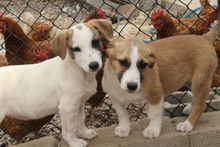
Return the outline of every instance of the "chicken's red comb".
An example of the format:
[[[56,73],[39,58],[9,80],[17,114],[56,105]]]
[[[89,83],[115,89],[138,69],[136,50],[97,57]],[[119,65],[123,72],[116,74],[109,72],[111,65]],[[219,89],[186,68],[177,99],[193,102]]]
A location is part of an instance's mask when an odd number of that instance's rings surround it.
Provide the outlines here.
[[[49,59],[49,58],[45,52],[44,53],[43,49],[40,48],[33,51],[34,52],[36,57],[40,58],[38,62],[37,60],[36,63],[38,63],[45,60]]]
[[[1,29],[0,27],[0,32],[3,32],[3,28],[5,27],[4,22],[0,21],[0,25]],[[0,11],[0,17],[4,16],[3,15],[3,12]]]
[[[97,11],[97,15],[98,13],[100,15],[102,19],[106,19],[106,15],[102,10],[98,9]]]
[[[153,20],[154,20],[159,16],[161,16],[165,13],[161,10],[160,9],[156,10],[152,13],[151,18]]]

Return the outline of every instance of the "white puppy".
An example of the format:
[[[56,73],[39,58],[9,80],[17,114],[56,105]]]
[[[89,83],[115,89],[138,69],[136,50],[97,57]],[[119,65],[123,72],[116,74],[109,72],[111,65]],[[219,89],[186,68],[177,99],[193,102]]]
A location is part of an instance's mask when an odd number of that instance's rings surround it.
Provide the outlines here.
[[[91,139],[96,136],[96,132],[86,127],[84,121],[85,117],[84,112],[84,104],[88,99],[91,96],[96,92],[96,86],[97,84],[95,78],[96,72],[102,67],[100,34],[102,35],[107,39],[112,39],[113,33],[111,25],[108,21],[102,20],[93,20],[87,23],[81,23],[72,27],[68,30],[63,30],[58,33],[52,41],[51,45],[53,46],[54,51],[59,57],[54,58],[38,64],[30,65],[9,66],[0,68],[0,84],[2,85],[0,89],[0,123],[6,115],[18,119],[23,120],[38,119],[59,112],[61,117],[63,138],[66,140],[70,147],[83,147],[87,145],[87,142],[76,137],[78,131],[79,136],[86,139]]]

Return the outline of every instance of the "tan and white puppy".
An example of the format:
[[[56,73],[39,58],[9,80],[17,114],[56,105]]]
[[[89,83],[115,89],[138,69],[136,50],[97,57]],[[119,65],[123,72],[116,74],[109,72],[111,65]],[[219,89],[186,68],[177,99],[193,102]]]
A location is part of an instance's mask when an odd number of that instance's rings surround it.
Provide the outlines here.
[[[192,111],[187,119],[177,125],[177,131],[186,132],[190,132],[193,128],[196,122],[206,107],[205,100],[209,93],[213,75],[217,66],[217,60],[215,51],[213,47],[212,43],[218,35],[219,24],[212,31],[202,36],[188,35],[168,38],[159,40],[149,44],[144,43],[135,39],[117,39],[109,43],[107,51],[108,57],[105,64],[103,82],[103,88],[107,93],[111,99],[114,107],[118,115],[119,125],[115,130],[115,135],[121,137],[128,137],[130,130],[130,125],[129,116],[124,106],[126,104],[140,100],[146,100],[148,104],[148,115],[151,123],[148,126],[143,132],[143,136],[147,138],[153,138],[158,137],[161,131],[163,112],[162,101],[163,103],[163,96],[170,94],[176,91],[186,84],[191,87],[194,97],[192,105]]]
[[[9,66],[0,68],[0,84],[2,85],[0,89],[0,123],[6,115],[18,119],[23,120],[38,119],[59,112],[61,117],[62,131],[63,138],[66,140],[70,147],[83,147],[87,145],[86,141],[76,137],[77,133],[82,138],[87,139],[91,139],[96,136],[96,132],[86,127],[85,122],[84,105],[88,98],[96,92],[96,86],[97,84],[95,78],[96,72],[102,67],[100,34],[108,39],[112,39],[113,33],[111,23],[104,20],[93,20],[87,23],[81,23],[74,26],[67,30],[63,30],[57,33],[51,44],[53,47],[54,51],[60,57],[56,57],[38,64],[28,65]]]

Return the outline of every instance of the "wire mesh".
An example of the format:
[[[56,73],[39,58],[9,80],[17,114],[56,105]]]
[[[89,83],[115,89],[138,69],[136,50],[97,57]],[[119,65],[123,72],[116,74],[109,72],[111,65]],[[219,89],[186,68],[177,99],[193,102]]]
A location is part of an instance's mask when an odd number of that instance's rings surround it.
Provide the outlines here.
[[[105,12],[107,19],[111,20],[113,24],[115,38],[120,37],[135,37],[142,40],[147,43],[162,38],[178,35],[195,34],[199,35],[207,32],[216,15],[210,15],[216,8],[217,3],[211,5],[205,0],[200,0],[200,3],[190,0],[146,0],[89,0],[91,1],[79,0],[72,1],[64,0],[0,0],[0,11],[3,13],[3,17],[8,17],[16,22],[7,30],[13,38],[19,42],[16,49],[12,50],[8,44],[12,44],[16,41],[11,41],[10,37],[0,36],[1,49],[0,66],[6,66],[1,58],[6,56],[9,65],[18,64],[38,63],[54,56],[48,56],[41,52],[42,46],[44,41],[50,41],[52,36],[51,33],[54,28],[63,29],[70,28],[71,26],[83,21],[93,14],[93,18],[97,18],[101,17],[96,13],[99,9]],[[59,139],[61,135],[61,127],[59,115],[58,114],[45,118],[36,123],[17,120],[9,118],[4,120],[1,124],[0,135],[0,146],[6,146],[12,144],[16,144],[44,136],[51,135]],[[89,103],[86,104],[86,126],[93,128],[97,128],[110,126],[118,123],[117,115],[108,96],[100,89],[98,93],[94,96],[96,100],[93,104]],[[166,96],[164,101],[165,115],[170,117],[183,116],[182,110],[191,100],[193,96],[190,90],[186,89],[181,92]],[[137,121],[147,118],[147,104],[143,102],[126,105],[131,121]],[[219,75],[217,68],[216,77],[216,83],[211,90],[207,102],[207,107],[206,111],[218,111],[220,107],[219,103],[220,95],[218,80]],[[26,39],[31,37],[31,31],[35,30],[39,36],[37,45],[27,44]],[[164,17],[160,19],[160,21],[152,19],[153,13],[159,9],[163,10]],[[26,46],[34,53],[28,58],[21,56],[23,47]],[[49,25],[46,32],[39,30],[34,27],[38,22]],[[26,35],[23,37],[18,34],[13,33],[16,29],[17,24],[20,26]],[[29,22],[25,19],[25,13],[30,13],[34,16],[33,21]],[[169,22],[167,28],[165,24],[169,18],[172,18],[173,27]],[[219,39],[214,44],[218,52],[219,47]],[[197,32],[195,28],[201,27],[204,32]],[[3,35],[2,27],[3,25],[0,19],[0,31]],[[161,27],[158,31],[154,29],[155,25]],[[102,76],[97,76],[99,82]],[[38,57],[40,61],[34,60]],[[196,10],[191,6],[196,6]],[[154,25],[149,25],[150,22]],[[40,126],[36,128],[37,124]],[[15,130],[17,126],[19,129]],[[33,51],[40,50],[37,52]]]

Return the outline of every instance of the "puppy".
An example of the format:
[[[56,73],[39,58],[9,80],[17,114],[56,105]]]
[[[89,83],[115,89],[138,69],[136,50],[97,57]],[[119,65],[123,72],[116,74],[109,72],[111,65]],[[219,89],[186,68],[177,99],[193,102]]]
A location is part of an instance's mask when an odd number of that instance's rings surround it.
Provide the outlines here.
[[[215,29],[202,36],[189,35],[166,38],[154,42],[149,45],[135,39],[117,39],[111,42],[110,43],[107,50],[108,57],[105,64],[103,81],[102,82],[104,91],[106,91],[109,96],[118,115],[119,123],[115,130],[115,135],[121,137],[128,137],[130,130],[129,116],[124,107],[125,104],[140,100],[146,100],[148,104],[148,114],[150,121],[149,125],[143,132],[143,136],[147,138],[155,138],[159,136],[161,131],[163,112],[162,104],[164,95],[170,94],[176,91],[184,85],[190,86],[194,96],[192,103],[192,110],[189,116],[185,121],[178,124],[176,130],[183,132],[190,132],[193,128],[196,122],[206,107],[205,100],[209,93],[213,75],[217,66],[217,59],[215,51],[212,44],[220,32],[218,23],[215,28]]]
[[[92,96],[96,91],[96,83],[95,76],[97,71],[102,67],[101,52],[100,35],[102,35],[108,39],[112,39],[113,33],[111,23],[104,20],[91,20],[90,22],[77,24],[69,29],[60,31],[51,42],[54,52],[59,56],[38,64],[31,65],[9,66],[0,68],[0,84],[2,85],[0,89],[0,123],[6,115],[17,119],[24,120],[37,119],[59,112],[61,117],[62,131],[63,138],[66,140],[70,147],[83,147],[87,145],[87,142],[76,137],[77,133],[81,137],[87,139],[91,139],[96,136],[96,132],[90,129],[87,129],[84,122],[85,118],[84,111],[84,104],[90,96]]]

